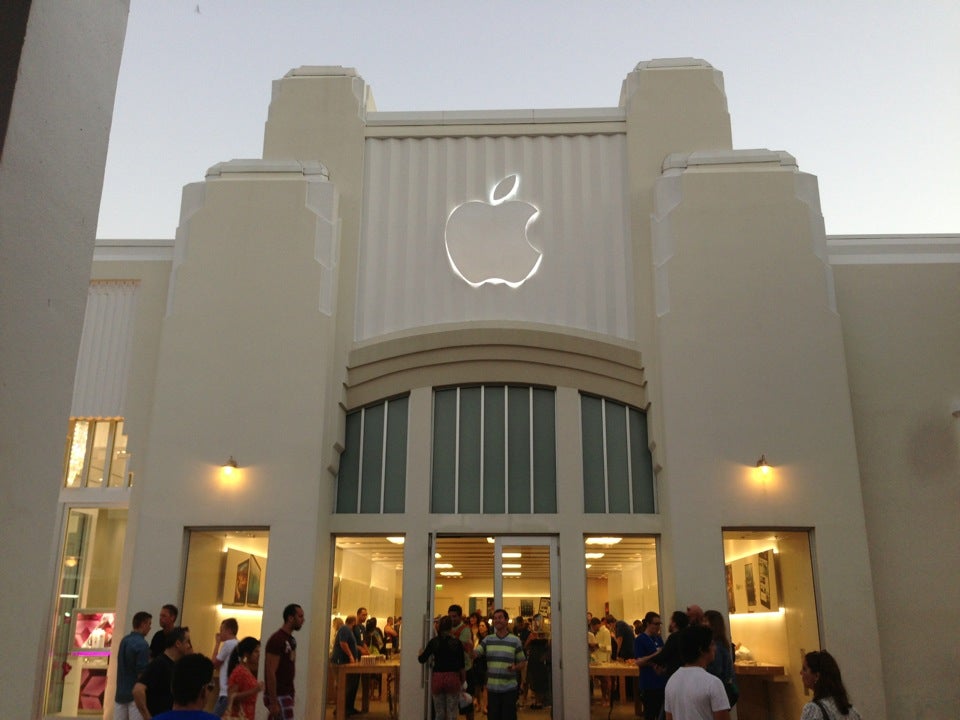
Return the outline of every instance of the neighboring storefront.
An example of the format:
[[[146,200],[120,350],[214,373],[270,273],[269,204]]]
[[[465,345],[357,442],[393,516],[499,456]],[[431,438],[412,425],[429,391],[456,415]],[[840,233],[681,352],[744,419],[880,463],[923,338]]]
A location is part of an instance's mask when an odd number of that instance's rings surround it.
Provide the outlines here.
[[[875,387],[885,376],[866,361],[848,372],[877,318],[868,307],[846,316],[837,296],[870,296],[870,285],[847,266],[872,265],[876,244],[856,257],[825,237],[815,181],[785,152],[733,149],[721,74],[701,60],[643,62],[626,77],[619,108],[474,113],[379,113],[363,80],[348,68],[299,68],[275,83],[261,159],[229,161],[210,168],[204,182],[186,186],[176,242],[111,242],[98,245],[68,437],[61,505],[63,547],[45,698],[48,716],[112,713],[111,651],[136,612],[176,603],[198,651],[211,653],[221,620],[236,617],[243,635],[266,638],[281,625],[282,607],[297,601],[307,614],[297,649],[298,716],[314,720],[332,715],[331,624],[365,606],[380,625],[402,617],[399,662],[385,689],[407,718],[426,717],[423,673],[409,647],[420,647],[446,606],[544,619],[553,718],[588,717],[586,613],[632,620],[696,604],[724,612],[737,648],[745,704],[772,718],[797,717],[805,696],[798,674],[802,652],[826,646],[839,655],[848,687],[865,717],[883,717],[885,652],[876,619],[888,573],[871,565],[871,554],[890,540],[869,521],[889,503],[860,482],[875,450],[857,391]],[[931,292],[948,297],[957,262],[933,251]],[[951,380],[943,369],[930,380],[942,393]]]

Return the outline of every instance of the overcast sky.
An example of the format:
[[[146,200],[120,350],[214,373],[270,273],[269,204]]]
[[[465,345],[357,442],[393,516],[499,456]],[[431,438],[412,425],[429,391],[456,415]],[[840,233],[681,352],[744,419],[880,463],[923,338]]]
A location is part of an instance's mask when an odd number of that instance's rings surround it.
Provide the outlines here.
[[[658,0],[565,1],[561,0],[392,0],[132,0],[116,100],[98,232],[100,238],[173,238],[178,221],[182,185],[202,180],[208,167],[227,159],[260,157],[272,81],[301,65],[341,65],[355,68],[371,87],[379,111],[616,107],[623,78],[642,59],[691,56],[705,59],[724,73],[735,148],[767,148],[792,153],[803,171],[817,175],[828,234],[960,233],[960,3],[955,0],[792,1]]]

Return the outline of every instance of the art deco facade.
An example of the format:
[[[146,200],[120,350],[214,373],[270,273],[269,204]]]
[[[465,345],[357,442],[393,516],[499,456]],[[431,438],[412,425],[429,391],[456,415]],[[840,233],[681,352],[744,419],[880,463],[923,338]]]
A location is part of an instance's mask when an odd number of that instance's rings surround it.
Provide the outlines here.
[[[298,649],[298,710],[306,718],[324,718],[330,619],[364,605],[379,617],[402,614],[407,646],[420,646],[428,619],[451,601],[484,609],[488,597],[517,613],[545,608],[553,629],[553,717],[588,717],[583,616],[606,609],[628,619],[693,603],[728,611],[734,640],[749,646],[762,671],[744,669],[745,701],[777,718],[797,717],[804,698],[798,675],[802,651],[826,647],[839,657],[850,692],[864,717],[950,717],[959,709],[950,633],[932,632],[956,599],[960,380],[960,237],[825,237],[816,181],[787,152],[733,148],[722,75],[705,61],[683,59],[643,62],[626,77],[618,107],[596,109],[413,113],[377,113],[364,80],[349,68],[303,67],[275,82],[261,159],[219,162],[202,182],[185,187],[176,241],[100,243],[95,257],[59,509],[65,545],[57,566],[61,593],[57,614],[112,610],[120,633],[134,611],[175,602],[205,653],[221,617],[239,615],[242,634],[271,634],[286,603],[301,602],[308,618]],[[80,675],[57,677],[60,658],[87,640],[52,626],[46,710],[53,714],[85,696]],[[423,677],[414,656],[402,653],[397,694],[404,717],[423,717]],[[502,553],[514,547],[526,555],[520,577],[510,574]],[[436,553],[464,574],[440,577]],[[584,567],[592,538],[603,557]],[[103,669],[108,716],[113,677]]]

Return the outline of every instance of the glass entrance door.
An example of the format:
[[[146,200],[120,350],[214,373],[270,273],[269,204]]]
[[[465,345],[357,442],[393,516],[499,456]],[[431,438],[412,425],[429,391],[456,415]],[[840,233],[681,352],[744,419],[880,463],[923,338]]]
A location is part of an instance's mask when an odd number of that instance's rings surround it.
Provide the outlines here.
[[[528,691],[520,697],[524,705],[520,718],[562,718],[560,664],[560,646],[554,639],[560,637],[558,542],[555,536],[441,536],[433,537],[432,551],[434,587],[427,617],[430,626],[425,629],[424,643],[433,632],[431,619],[446,613],[450,605],[460,605],[465,616],[475,615],[478,619],[474,636],[493,631],[492,618],[494,609],[503,608],[510,618],[509,630],[513,633],[516,618],[521,617],[534,636],[524,648],[529,657],[524,678]],[[486,699],[478,698],[478,704],[483,707]]]
[[[526,692],[520,697],[524,708],[548,711],[544,717],[561,718],[560,644],[554,641],[560,634],[559,596],[557,538],[552,536],[540,537],[503,537],[494,538],[494,606],[506,610],[513,619],[522,618],[529,635],[524,633],[527,664],[525,675]]]

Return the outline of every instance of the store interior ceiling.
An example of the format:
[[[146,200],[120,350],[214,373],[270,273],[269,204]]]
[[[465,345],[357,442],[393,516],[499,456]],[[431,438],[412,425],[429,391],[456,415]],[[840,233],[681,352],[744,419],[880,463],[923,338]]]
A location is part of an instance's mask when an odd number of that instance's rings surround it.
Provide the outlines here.
[[[482,536],[439,536],[436,541],[436,552],[440,555],[434,562],[444,566],[435,569],[438,578],[441,572],[459,572],[462,578],[490,578],[494,571],[494,545],[489,538]],[[655,540],[652,536],[622,537],[618,543],[584,545],[586,577],[601,579],[628,566],[656,560]],[[398,542],[391,542],[386,536],[341,536],[336,539],[337,547],[368,557],[373,562],[392,563],[402,570],[404,545]],[[516,569],[525,579],[544,579],[549,577],[549,558],[547,546],[522,545],[522,539],[519,547],[504,546],[504,552],[521,552],[521,558],[508,558],[504,561],[521,567]],[[602,554],[602,557],[586,557],[586,553]]]

